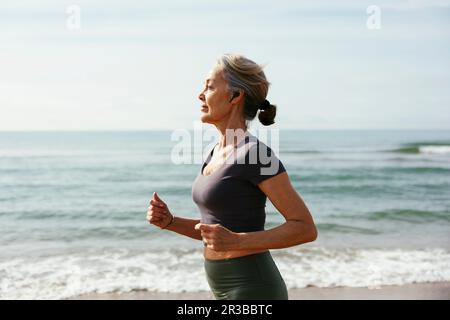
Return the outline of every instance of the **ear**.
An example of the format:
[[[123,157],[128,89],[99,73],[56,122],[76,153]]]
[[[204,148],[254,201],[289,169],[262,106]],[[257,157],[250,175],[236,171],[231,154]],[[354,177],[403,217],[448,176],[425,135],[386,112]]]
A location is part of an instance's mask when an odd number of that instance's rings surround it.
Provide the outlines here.
[[[229,99],[230,104],[236,97],[237,99],[236,103],[237,101],[238,103],[241,99],[241,98],[243,95],[242,91],[233,91],[233,94],[230,100]]]

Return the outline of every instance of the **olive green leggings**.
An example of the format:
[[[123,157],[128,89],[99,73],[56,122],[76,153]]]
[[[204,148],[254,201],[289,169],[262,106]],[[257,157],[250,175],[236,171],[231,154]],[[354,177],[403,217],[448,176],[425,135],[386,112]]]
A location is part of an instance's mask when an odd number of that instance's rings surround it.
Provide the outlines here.
[[[216,299],[221,300],[250,300],[254,299],[269,300],[288,300],[288,293],[285,283],[269,251],[236,258],[220,260],[212,260],[206,259],[204,264],[208,283]]]

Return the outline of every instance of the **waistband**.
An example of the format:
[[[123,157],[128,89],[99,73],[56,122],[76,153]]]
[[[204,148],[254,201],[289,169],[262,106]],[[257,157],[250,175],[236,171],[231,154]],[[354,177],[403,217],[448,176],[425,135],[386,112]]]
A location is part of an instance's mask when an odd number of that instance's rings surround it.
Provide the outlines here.
[[[271,256],[270,251],[266,251],[258,253],[257,253],[238,257],[215,260],[204,258],[205,262],[205,263],[212,264],[231,263],[235,262],[237,263],[243,261],[258,259],[262,257]]]

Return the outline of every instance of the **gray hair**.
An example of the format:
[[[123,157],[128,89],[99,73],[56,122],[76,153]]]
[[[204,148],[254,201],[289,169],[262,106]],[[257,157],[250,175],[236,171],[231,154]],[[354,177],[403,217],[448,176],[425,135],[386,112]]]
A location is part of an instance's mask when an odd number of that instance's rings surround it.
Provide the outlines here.
[[[238,91],[242,90],[244,93],[244,101],[243,116],[245,120],[254,120],[259,108],[263,103],[267,96],[270,84],[267,80],[262,66],[247,58],[241,55],[233,54],[224,54],[218,59],[217,64],[221,70],[230,90],[233,91]],[[260,110],[258,117],[260,121],[263,125],[268,125],[273,124],[276,113],[276,106],[271,104],[264,110]]]

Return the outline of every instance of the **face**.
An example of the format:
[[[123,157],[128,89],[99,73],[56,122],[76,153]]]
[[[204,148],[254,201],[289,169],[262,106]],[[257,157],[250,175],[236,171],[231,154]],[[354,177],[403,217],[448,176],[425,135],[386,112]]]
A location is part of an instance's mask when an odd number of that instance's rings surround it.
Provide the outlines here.
[[[201,121],[204,123],[209,123],[213,124],[216,123],[225,117],[230,113],[232,106],[232,101],[230,104],[230,100],[232,96],[230,91],[220,69],[215,66],[208,74],[202,91],[199,95],[199,99],[202,101],[201,112]]]

